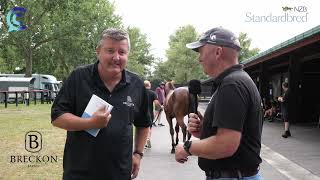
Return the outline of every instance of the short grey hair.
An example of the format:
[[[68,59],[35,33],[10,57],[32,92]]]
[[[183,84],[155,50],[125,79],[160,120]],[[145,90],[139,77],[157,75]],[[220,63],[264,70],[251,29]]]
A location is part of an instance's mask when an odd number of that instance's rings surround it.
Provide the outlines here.
[[[98,41],[97,48],[98,48],[102,45],[102,41],[108,38],[110,38],[117,41],[127,40],[128,42],[128,48],[130,52],[130,40],[128,32],[122,29],[112,28],[107,28],[101,33],[99,43]]]

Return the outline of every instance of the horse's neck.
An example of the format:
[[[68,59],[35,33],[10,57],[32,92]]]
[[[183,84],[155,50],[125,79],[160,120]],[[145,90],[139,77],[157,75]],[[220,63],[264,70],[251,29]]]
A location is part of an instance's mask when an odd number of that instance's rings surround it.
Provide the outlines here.
[[[175,90],[170,90],[166,93],[166,99],[165,97],[166,100],[166,104],[173,93],[174,91]]]
[[[173,90],[169,90],[167,95],[173,95],[171,94],[175,91]]]
[[[165,89],[165,94],[166,98],[169,94],[172,94],[174,90],[172,89]]]

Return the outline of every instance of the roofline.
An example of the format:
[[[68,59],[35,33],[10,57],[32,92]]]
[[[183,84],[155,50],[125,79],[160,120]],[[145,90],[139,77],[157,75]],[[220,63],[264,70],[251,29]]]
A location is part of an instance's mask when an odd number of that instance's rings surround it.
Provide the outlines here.
[[[294,50],[317,41],[320,41],[320,25],[319,25],[315,27],[283,42],[271,48],[247,59],[241,62],[246,67],[244,68],[249,67],[257,64],[272,58],[276,57]],[[315,38],[310,38],[313,37]]]

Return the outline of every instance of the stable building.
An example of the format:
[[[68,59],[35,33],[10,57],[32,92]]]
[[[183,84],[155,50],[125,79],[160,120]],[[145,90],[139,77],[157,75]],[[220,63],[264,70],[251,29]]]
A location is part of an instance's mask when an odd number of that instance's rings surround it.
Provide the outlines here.
[[[243,62],[245,69],[256,83],[262,97],[266,101],[274,100],[283,93],[281,86],[282,82],[287,81],[289,84],[289,88],[292,94],[291,95],[289,111],[289,117],[292,122],[319,122],[320,106],[320,26],[317,26],[309,30],[292,38],[248,59]]]
[[[301,122],[305,123],[314,122],[320,122],[320,25],[309,30],[294,37],[275,46],[242,62],[244,65],[244,69],[252,78],[256,84],[264,102],[269,102],[276,99],[283,94],[281,86],[282,82],[287,81],[291,92],[291,97],[289,106],[289,115],[290,121],[294,123]],[[202,82],[202,88],[206,96],[210,92],[212,85],[212,79],[209,79]]]

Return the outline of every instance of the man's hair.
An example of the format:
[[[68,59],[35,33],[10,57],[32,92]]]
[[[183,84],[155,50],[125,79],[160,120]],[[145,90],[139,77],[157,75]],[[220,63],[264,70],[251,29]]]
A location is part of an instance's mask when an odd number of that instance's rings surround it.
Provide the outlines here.
[[[222,58],[225,60],[229,60],[234,61],[235,59],[238,63],[239,54],[240,55],[239,51],[236,50],[228,47],[224,47],[224,53],[222,54]]]
[[[151,85],[150,81],[146,80],[145,79],[144,83],[145,88],[148,88],[146,89],[151,88]]]
[[[130,52],[130,40],[129,35],[126,31],[122,29],[112,28],[107,28],[101,33],[99,43],[98,41],[97,48],[98,48],[102,45],[102,41],[108,38],[110,38],[117,41],[127,40],[128,42],[128,48]]]

